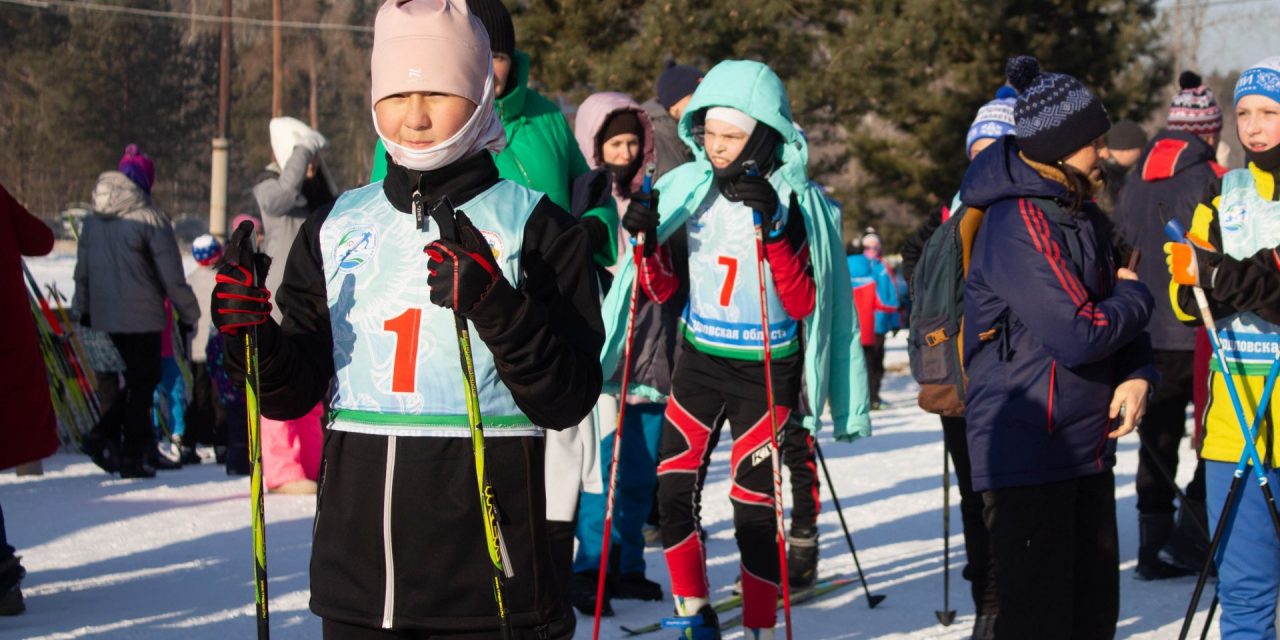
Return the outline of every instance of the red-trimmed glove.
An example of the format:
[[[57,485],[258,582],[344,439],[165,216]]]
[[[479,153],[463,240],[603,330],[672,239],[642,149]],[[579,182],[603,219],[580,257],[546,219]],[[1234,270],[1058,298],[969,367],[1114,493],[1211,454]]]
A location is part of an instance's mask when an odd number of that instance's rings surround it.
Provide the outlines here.
[[[217,272],[211,307],[212,323],[224,334],[235,336],[250,328],[263,324],[269,319],[272,308],[269,291],[253,281],[255,271],[258,283],[264,282],[272,260],[265,254],[255,252],[249,239],[254,230],[252,223],[244,222],[236,229],[228,245],[227,260]]]
[[[428,281],[431,302],[466,317],[481,302],[503,276],[488,243],[464,213],[460,211],[456,215],[457,241],[442,239],[434,241],[423,250],[429,256],[429,274]]]

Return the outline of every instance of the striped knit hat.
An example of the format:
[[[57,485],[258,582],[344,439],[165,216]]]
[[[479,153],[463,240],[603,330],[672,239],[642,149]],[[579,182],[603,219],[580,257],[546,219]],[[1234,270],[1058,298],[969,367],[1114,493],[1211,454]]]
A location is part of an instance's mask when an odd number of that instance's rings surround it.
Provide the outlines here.
[[[1198,135],[1216,134],[1220,132],[1223,126],[1223,115],[1212,90],[1205,86],[1200,76],[1190,71],[1184,71],[1179,78],[1180,90],[1173,96],[1167,126],[1169,130],[1183,131]]]

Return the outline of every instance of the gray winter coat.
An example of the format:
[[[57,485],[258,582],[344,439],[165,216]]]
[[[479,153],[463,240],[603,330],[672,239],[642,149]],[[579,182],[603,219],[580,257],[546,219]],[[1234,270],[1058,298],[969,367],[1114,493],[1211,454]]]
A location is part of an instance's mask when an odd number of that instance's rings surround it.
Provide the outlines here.
[[[210,331],[213,330],[211,324],[211,305],[214,287],[216,283],[216,269],[212,266],[198,266],[187,275],[186,281],[195,294],[200,307],[201,319],[195,326],[195,332],[191,339],[190,355],[193,362],[202,363],[207,361],[206,353]]]
[[[109,333],[134,333],[161,332],[167,324],[164,301],[169,298],[183,323],[193,326],[198,322],[200,313],[195,296],[185,280],[176,237],[169,218],[150,204],[149,197],[123,173],[110,171],[100,175],[93,194],[94,213],[86,218],[78,245],[78,257],[74,273],[76,288],[72,307],[81,314],[89,313],[92,328]]]
[[[289,252],[300,228],[310,214],[302,191],[308,166],[318,151],[298,143],[278,176],[261,181],[252,190],[261,215],[264,234],[264,251],[273,260],[265,282],[266,288],[274,294],[282,280]],[[272,316],[281,321],[280,311],[273,309]]]
[[[662,105],[655,100],[650,100],[642,105],[652,125],[655,137],[657,156],[657,167],[654,181],[669,171],[693,159],[692,152],[679,137],[677,131],[677,122]]]

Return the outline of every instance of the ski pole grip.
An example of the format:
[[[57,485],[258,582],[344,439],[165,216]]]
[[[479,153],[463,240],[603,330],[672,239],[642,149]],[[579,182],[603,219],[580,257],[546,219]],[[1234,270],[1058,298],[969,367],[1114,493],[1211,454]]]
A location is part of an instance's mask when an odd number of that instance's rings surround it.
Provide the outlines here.
[[[646,207],[651,206],[651,200],[648,196],[652,193],[653,184],[653,180],[656,170],[656,163],[649,163],[646,167],[643,179],[641,192],[644,197],[643,200]],[[640,233],[630,239],[631,246],[643,245],[645,241],[645,233]]]
[[[1188,242],[1186,230],[1180,222],[1175,218],[1168,221],[1164,228],[1166,234],[1168,238],[1175,242],[1184,243]]]

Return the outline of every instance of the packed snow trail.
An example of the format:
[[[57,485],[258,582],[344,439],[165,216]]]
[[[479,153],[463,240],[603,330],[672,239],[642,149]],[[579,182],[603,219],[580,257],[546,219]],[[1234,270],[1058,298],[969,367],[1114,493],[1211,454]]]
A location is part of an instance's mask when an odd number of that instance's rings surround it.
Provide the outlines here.
[[[80,455],[61,454],[45,462],[45,476],[18,478],[11,472],[0,473],[0,497],[10,538],[30,573],[23,586],[29,612],[13,618],[0,618],[0,638],[220,639],[254,636],[249,490],[247,478],[229,478],[212,463],[159,474],[156,480],[120,480],[107,476]],[[957,640],[968,637],[974,619],[966,582],[960,575],[965,562],[956,488],[952,495],[952,606],[959,612],[954,625],[941,628],[933,613],[942,606],[941,472],[943,449],[939,419],[915,408],[915,385],[906,373],[905,331],[889,341],[884,397],[890,408],[872,413],[874,436],[849,445],[834,442],[822,431],[823,445],[872,593],[888,596],[875,610],[868,610],[861,588],[847,589],[794,609],[795,638],[807,640],[936,638]],[[1194,583],[1194,576],[1156,583],[1133,580],[1137,537],[1134,484],[1138,442],[1133,436],[1121,440],[1116,471],[1121,568],[1121,608],[1117,638],[1175,638]],[[314,500],[309,497],[269,495],[266,500],[269,587],[273,639],[320,638],[320,621],[308,611],[308,568]],[[713,459],[702,512],[708,535],[708,566],[714,599],[729,594],[738,567],[728,495],[728,446],[722,443]],[[822,494],[820,575],[857,576],[825,485]],[[670,602],[612,601],[618,616],[603,620],[601,638],[625,638],[619,626],[640,627],[670,613]],[[56,281],[69,294],[71,260],[58,256],[29,262],[38,281]],[[659,548],[646,551],[649,577],[669,586]],[[1193,471],[1191,452],[1183,446],[1179,477],[1184,486]],[[577,638],[590,638],[592,617],[579,615]],[[726,639],[743,638],[741,629],[726,633]],[[430,562],[432,549],[424,549],[419,561]]]

